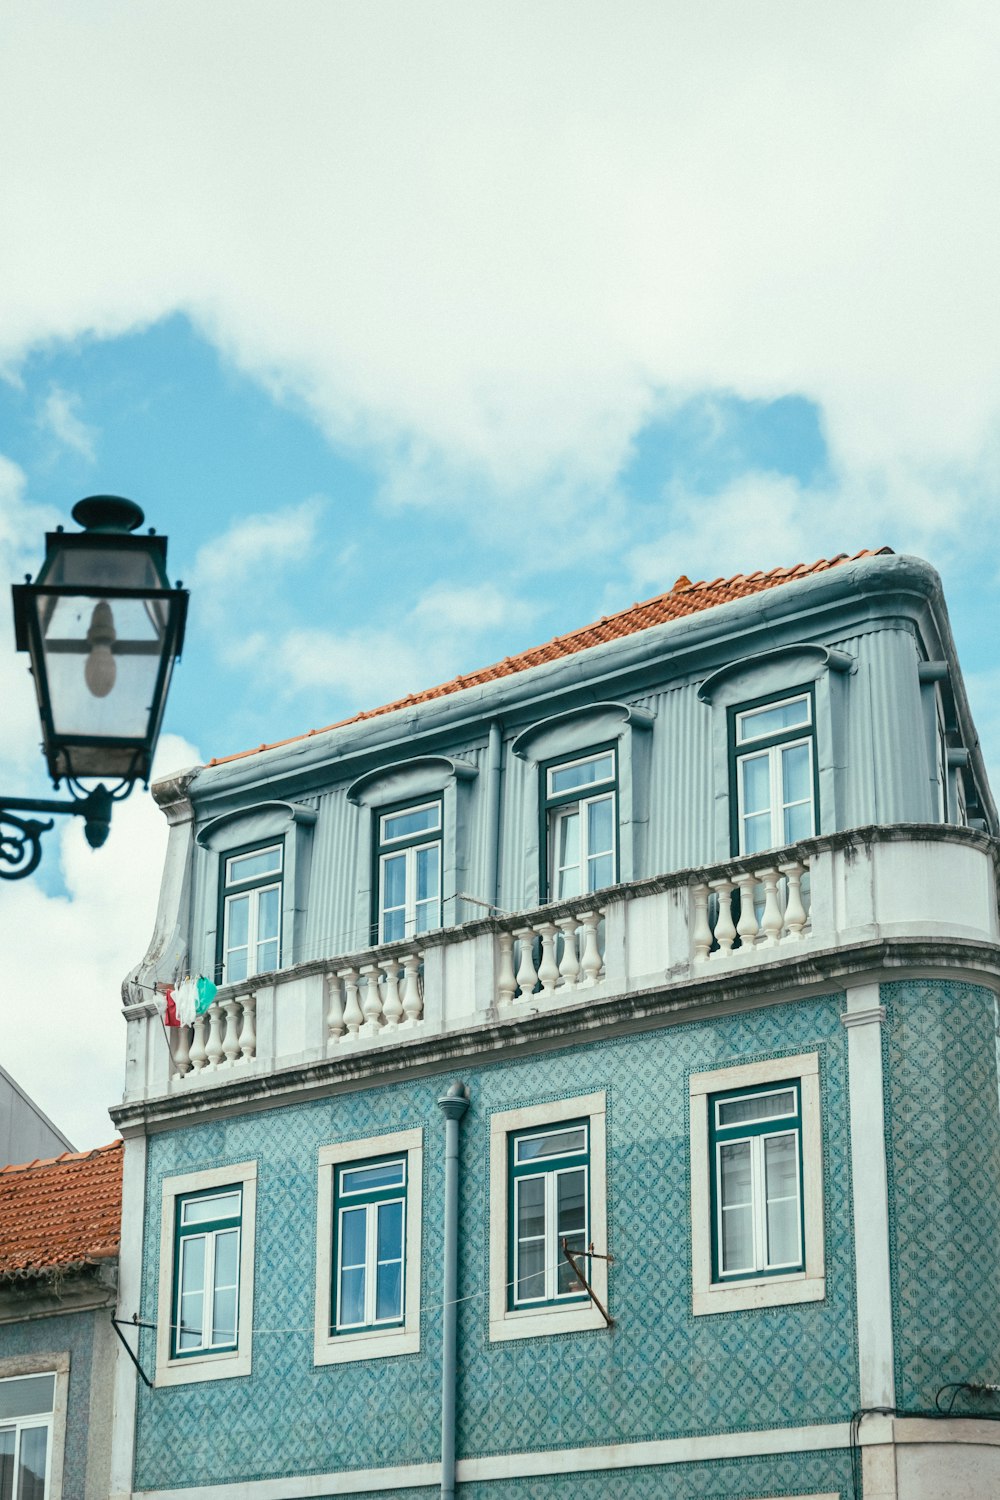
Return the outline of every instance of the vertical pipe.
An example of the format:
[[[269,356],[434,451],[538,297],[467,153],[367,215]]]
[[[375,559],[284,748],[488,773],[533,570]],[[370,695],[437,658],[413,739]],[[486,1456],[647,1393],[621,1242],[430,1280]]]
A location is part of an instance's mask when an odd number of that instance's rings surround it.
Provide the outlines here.
[[[459,1126],[469,1104],[468,1091],[463,1083],[455,1082],[437,1102],[445,1117],[445,1178],[442,1341],[441,1462],[441,1500],[455,1500],[455,1450],[456,1394],[458,1229],[459,1187]]]
[[[499,877],[499,835],[502,747],[501,726],[497,720],[490,723],[487,762],[487,804],[486,885],[486,899],[494,909],[498,905]]]

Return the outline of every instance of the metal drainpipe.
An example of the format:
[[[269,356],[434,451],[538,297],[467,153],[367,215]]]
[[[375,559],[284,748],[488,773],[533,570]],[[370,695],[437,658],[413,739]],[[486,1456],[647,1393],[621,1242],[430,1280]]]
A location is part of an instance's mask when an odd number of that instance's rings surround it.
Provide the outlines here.
[[[487,882],[486,897],[492,907],[497,907],[499,886],[499,835],[502,747],[501,726],[497,720],[490,723],[487,762],[487,817],[486,878]]]
[[[455,1447],[457,1360],[457,1300],[459,1177],[459,1126],[469,1106],[469,1094],[464,1082],[455,1082],[437,1102],[445,1117],[445,1177],[442,1345],[441,1458],[441,1500],[455,1500]]]

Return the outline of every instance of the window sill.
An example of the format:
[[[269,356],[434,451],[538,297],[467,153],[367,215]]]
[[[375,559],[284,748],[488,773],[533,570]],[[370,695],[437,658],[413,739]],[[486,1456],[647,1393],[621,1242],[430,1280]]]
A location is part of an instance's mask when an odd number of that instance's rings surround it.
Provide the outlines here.
[[[420,1348],[419,1328],[393,1327],[386,1329],[366,1329],[353,1333],[330,1336],[315,1340],[314,1365],[342,1364],[418,1353]]]
[[[182,1360],[173,1360],[157,1371],[154,1383],[156,1387],[176,1386],[251,1375],[251,1355],[249,1351],[243,1353],[237,1351],[188,1357]]]
[[[548,1308],[537,1310],[510,1310],[499,1316],[490,1316],[489,1341],[494,1342],[587,1331],[606,1328],[604,1317],[593,1304],[589,1303],[562,1308]]]
[[[692,1312],[694,1316],[790,1305],[800,1303],[824,1300],[826,1295],[825,1275],[817,1276],[800,1272],[787,1276],[762,1278],[712,1286],[692,1293]]]

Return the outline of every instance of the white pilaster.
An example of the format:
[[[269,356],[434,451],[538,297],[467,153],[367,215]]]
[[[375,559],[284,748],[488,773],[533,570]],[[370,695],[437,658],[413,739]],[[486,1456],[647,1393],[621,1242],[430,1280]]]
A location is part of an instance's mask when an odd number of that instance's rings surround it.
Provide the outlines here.
[[[135,1312],[142,1318],[149,1314],[141,1305],[144,1209],[147,1144],[145,1136],[126,1138],[123,1155],[122,1215],[120,1258],[119,1262],[117,1318],[129,1320]],[[124,1348],[117,1342],[115,1369],[110,1488],[111,1500],[127,1500],[131,1496],[134,1456],[137,1373]],[[133,1340],[133,1348],[138,1350],[138,1334],[125,1331],[125,1337]]]
[[[841,1019],[848,1031],[848,1052],[859,1368],[861,1408],[895,1406],[894,1365],[889,1243],[888,1196],[883,1099],[882,1030],[885,1014],[876,983],[847,988],[847,1008]]]

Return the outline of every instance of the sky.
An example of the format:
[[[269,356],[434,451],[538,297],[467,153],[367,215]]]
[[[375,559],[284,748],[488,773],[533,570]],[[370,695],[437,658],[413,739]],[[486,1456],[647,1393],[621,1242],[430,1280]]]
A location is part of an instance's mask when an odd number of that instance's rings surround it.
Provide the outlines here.
[[[0,23],[0,587],[39,567],[45,533],[88,493],[129,495],[169,540],[169,573],[192,591],[187,639],[168,705],[156,774],[313,728],[523,649],[674,584],[885,545],[929,558],[941,573],[987,763],[1000,769],[1000,296],[1000,10],[992,3],[657,0],[645,3],[312,0],[4,2]],[[74,819],[53,832],[35,878],[0,884],[0,1061],[81,1149],[113,1138],[106,1107],[120,1096],[124,1048],[119,986],[150,937],[167,828],[141,789],[117,810],[107,846],[90,852]],[[0,603],[0,789],[47,795],[32,688]]]

